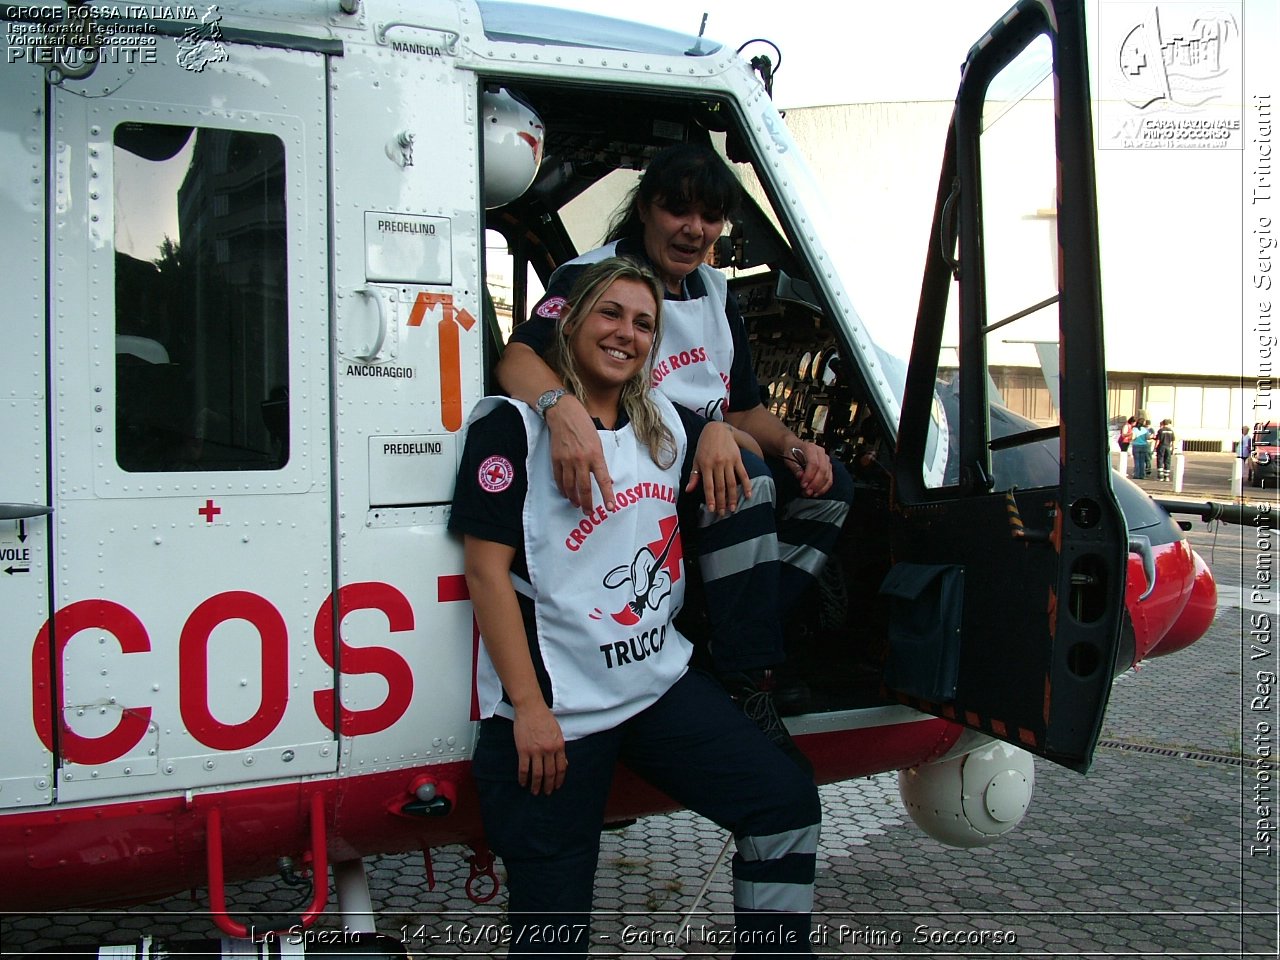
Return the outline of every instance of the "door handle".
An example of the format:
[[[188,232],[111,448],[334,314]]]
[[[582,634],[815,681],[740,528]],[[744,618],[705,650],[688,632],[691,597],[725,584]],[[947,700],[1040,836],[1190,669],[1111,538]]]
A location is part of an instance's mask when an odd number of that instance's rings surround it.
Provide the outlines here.
[[[374,288],[366,286],[358,289],[354,292],[372,299],[377,311],[378,323],[378,330],[373,343],[366,351],[357,355],[359,359],[369,363],[375,362],[379,359],[388,331],[388,324],[387,307],[378,293]]]
[[[53,507],[40,504],[14,503],[0,503],[0,520],[16,520],[51,515],[53,511]]]

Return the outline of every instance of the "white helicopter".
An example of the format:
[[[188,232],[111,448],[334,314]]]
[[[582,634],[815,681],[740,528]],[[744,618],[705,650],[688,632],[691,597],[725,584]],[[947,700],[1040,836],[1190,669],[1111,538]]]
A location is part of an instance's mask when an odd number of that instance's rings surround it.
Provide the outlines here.
[[[1085,29],[1080,0],[1021,0],[969,52],[941,171],[911,363],[904,370],[874,345],[826,248],[837,230],[769,93],[771,66],[708,40],[593,16],[485,0],[233,0],[212,7],[50,4],[5,7],[0,258],[8,300],[0,436],[10,457],[0,493],[0,596],[8,617],[0,763],[0,908],[16,912],[142,901],[202,885],[227,944],[256,926],[226,900],[227,881],[273,873],[281,856],[305,866],[314,888],[302,925],[326,910],[331,866],[340,910],[353,919],[370,914],[362,858],[449,843],[472,845],[478,875],[493,877],[469,777],[477,641],[457,542],[445,532],[465,413],[487,392],[503,336],[487,286],[486,229],[505,237],[514,264],[510,314],[524,317],[535,285],[579,251],[570,228],[576,203],[639,169],[665,144],[695,139],[720,151],[752,198],[718,255],[747,318],[769,408],[854,468],[859,487],[840,553],[798,638],[794,665],[812,694],[787,724],[823,782],[901,769],[904,801],[923,828],[952,844],[988,843],[1017,824],[1032,797],[1032,754],[1083,771],[1089,766],[1114,674],[1197,640],[1214,616],[1214,581],[1164,511],[1109,469]],[[1040,426],[1006,411],[988,386],[985,344],[1002,318],[987,314],[980,173],[992,81],[1032,45],[1046,51],[1055,91],[1058,274],[1031,307],[1052,317],[1064,369],[1057,423]],[[668,808],[666,798],[620,776],[608,816],[619,821]],[[958,326],[959,364],[939,363],[949,315]],[[523,106],[514,125],[485,108],[511,96]]]

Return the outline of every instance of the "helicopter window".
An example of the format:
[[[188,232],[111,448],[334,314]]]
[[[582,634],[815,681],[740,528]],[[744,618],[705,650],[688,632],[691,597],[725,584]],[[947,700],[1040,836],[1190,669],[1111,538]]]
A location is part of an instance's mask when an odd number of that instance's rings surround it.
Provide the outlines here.
[[[1051,42],[1041,34],[997,74],[986,91],[980,144],[986,319],[985,324],[992,476],[998,489],[1056,484],[1059,414],[1059,256],[1057,226],[1057,183]],[[1038,163],[1028,161],[1028,143],[1046,144]]]
[[[985,359],[983,371],[966,366],[966,376],[985,373],[990,460],[987,486],[997,491],[1057,484],[1058,410],[1058,257],[1056,169],[1054,158],[1055,123],[1049,38],[1041,34],[997,74],[986,90],[980,140],[982,259],[986,312],[981,330]],[[960,483],[958,429],[961,348],[956,306],[961,300],[953,280],[941,355],[930,454],[925,457],[924,480],[931,487]],[[1028,161],[1032,141],[1050,145],[1041,164]]]
[[[116,340],[116,459],[127,472],[279,470],[289,461],[287,286],[284,146],[277,136],[253,132],[130,122],[115,128],[113,153]]]

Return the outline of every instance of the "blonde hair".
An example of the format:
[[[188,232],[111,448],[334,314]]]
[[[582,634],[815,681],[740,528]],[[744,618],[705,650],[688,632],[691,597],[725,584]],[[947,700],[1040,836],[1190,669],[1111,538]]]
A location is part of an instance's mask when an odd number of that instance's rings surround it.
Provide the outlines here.
[[[650,393],[653,364],[661,338],[663,293],[662,284],[652,270],[631,258],[611,257],[588,266],[576,282],[560,319],[558,333],[549,352],[548,362],[574,396],[585,403],[585,391],[568,340],[585,317],[589,315],[612,284],[620,280],[640,282],[652,293],[655,306],[652,344],[645,362],[635,375],[623,385],[620,402],[638,439],[645,444],[654,463],[664,469],[675,463],[676,445],[673,433],[661,417]]]

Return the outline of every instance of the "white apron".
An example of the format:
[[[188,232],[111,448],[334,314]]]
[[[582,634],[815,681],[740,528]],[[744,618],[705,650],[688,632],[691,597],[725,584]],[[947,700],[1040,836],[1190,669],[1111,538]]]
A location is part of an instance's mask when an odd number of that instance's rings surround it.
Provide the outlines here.
[[[618,506],[611,514],[603,506],[597,489],[594,512],[588,517],[564,498],[553,482],[548,431],[538,414],[525,404],[501,398],[486,398],[471,415],[473,421],[501,402],[511,403],[521,412],[530,446],[526,464],[529,487],[522,513],[529,583],[511,574],[516,591],[534,600],[538,647],[551,684],[552,707],[567,741],[612,728],[651,705],[685,673],[692,648],[671,623],[683,604],[685,584],[682,546],[676,510],[681,468],[687,444],[683,426],[668,400],[653,396],[676,439],[678,453],[669,469],[657,467],[630,427],[599,432]],[[500,682],[486,651],[482,649],[476,670],[481,716],[514,717],[511,705],[503,701]]]

